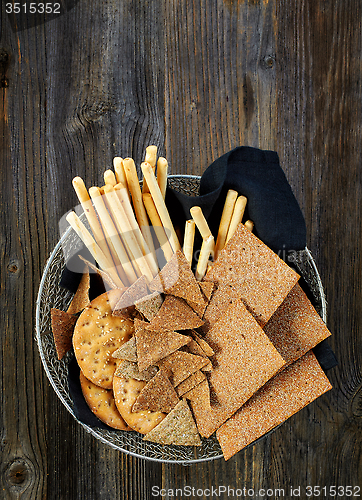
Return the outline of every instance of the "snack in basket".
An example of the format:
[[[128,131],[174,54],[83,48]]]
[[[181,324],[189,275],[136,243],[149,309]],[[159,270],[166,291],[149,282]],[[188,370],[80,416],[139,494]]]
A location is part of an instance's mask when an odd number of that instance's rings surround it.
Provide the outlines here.
[[[143,190],[139,184],[135,162],[130,158],[114,158],[115,173],[108,169],[104,174],[105,186],[86,189],[81,178],[75,178],[73,184],[87,216],[90,232],[73,211],[66,217],[96,262],[85,261],[89,268],[102,276],[108,291],[89,302],[86,273],[68,311],[52,312],[54,339],[70,338],[74,326],[72,342],[76,359],[81,369],[81,386],[89,407],[103,421],[120,430],[131,429],[144,435],[143,439],[161,444],[201,446],[200,436],[207,438],[216,432],[226,459],[328,390],[331,386],[309,350],[330,334],[298,284],[299,275],[252,233],[254,223],[250,221],[242,222],[247,202],[246,197],[233,190],[228,190],[217,236],[212,234],[200,206],[194,206],[185,225],[184,240],[181,244],[165,203],[167,160],[157,157],[157,148],[150,146],[141,167],[144,177]],[[201,234],[202,242],[196,270],[192,268],[196,230]],[[273,398],[287,403],[275,416]],[[154,239],[149,226],[149,219],[154,225]],[[68,312],[81,313],[78,319]]]

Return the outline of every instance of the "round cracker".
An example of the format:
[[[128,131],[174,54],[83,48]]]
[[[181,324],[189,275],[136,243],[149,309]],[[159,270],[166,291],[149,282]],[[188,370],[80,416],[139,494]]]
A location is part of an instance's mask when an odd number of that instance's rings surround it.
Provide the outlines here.
[[[113,352],[130,339],[134,330],[133,321],[127,318],[114,316],[112,314],[112,306],[120,297],[123,292],[122,290],[114,289],[99,296],[91,302],[89,306],[81,313],[76,323],[73,335],[73,345],[76,358],[79,365],[86,378],[95,384],[106,389],[112,389],[113,376],[117,366],[117,360],[112,357]]]
[[[116,406],[119,412],[125,421],[132,429],[141,433],[142,434],[146,434],[162,421],[166,416],[166,414],[161,412],[141,411],[132,412],[132,408],[141,391],[146,384],[146,382],[133,379],[132,378],[128,379],[121,377],[115,376],[113,380],[113,390]]]
[[[130,430],[118,411],[116,407],[112,390],[104,389],[94,384],[86,378],[82,372],[80,372],[80,382],[83,395],[91,411],[103,422],[110,427],[120,430]]]

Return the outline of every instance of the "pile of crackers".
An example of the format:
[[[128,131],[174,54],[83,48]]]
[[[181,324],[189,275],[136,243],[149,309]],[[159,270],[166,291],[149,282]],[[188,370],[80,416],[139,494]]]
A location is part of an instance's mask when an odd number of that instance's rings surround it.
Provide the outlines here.
[[[331,334],[299,284],[299,275],[252,233],[252,226],[241,221],[246,199],[233,195],[232,206],[226,202],[216,242],[197,206],[190,215],[202,235],[204,251],[194,273],[191,267],[190,234],[194,235],[195,226],[186,221],[183,246],[163,241],[166,264],[155,272],[151,258],[146,259],[144,237],[137,233],[143,257],[134,268],[134,278],[125,269],[120,273],[84,260],[83,278],[67,311],[52,310],[52,327],[59,360],[72,348],[80,368],[80,383],[84,397],[91,411],[102,421],[116,430],[140,432],[146,441],[175,446],[202,446],[202,440],[215,433],[226,460],[245,447],[284,421],[332,388],[311,349]],[[97,272],[103,279],[108,291],[89,301],[89,272]],[[238,201],[243,205],[233,223],[231,218]],[[126,249],[135,253],[132,241],[125,239]],[[154,186],[151,173],[147,178],[149,186]],[[133,200],[125,195],[122,199],[128,205]],[[112,189],[104,188],[105,193],[113,193]]]

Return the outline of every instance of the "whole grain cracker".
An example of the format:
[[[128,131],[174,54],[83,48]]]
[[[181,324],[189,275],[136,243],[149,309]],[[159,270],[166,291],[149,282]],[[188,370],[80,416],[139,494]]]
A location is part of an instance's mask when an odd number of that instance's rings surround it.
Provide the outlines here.
[[[268,247],[242,224],[239,224],[233,236],[220,253],[216,261],[206,274],[204,281],[212,281],[217,283],[232,284],[238,291],[249,309],[262,326],[266,323],[299,279],[299,275],[293,270]]]
[[[228,420],[218,429],[216,434],[226,460],[251,443],[292,416],[311,402],[332,388],[331,384],[318,363],[313,353],[309,352],[285,369],[266,384]]]
[[[201,328],[202,333],[206,333],[211,328],[227,309],[232,303],[234,301],[240,298],[240,294],[235,289],[232,285],[228,284],[220,283],[216,290],[214,292],[208,304],[203,316],[204,324]]]
[[[207,343],[205,339],[200,336],[196,331],[191,331],[191,335],[195,341],[199,344],[200,348],[202,349],[206,356],[210,357],[214,355],[215,353],[208,343]]]
[[[149,322],[152,318],[156,316],[162,304],[163,300],[162,296],[158,292],[154,292],[146,296],[139,300],[135,300],[135,306],[136,310],[144,316]]]
[[[112,390],[104,389],[94,384],[86,378],[82,372],[80,372],[80,382],[83,395],[87,404],[92,412],[103,422],[110,427],[120,430],[130,430],[130,429],[121,416],[116,407]]]
[[[116,406],[119,412],[127,424],[134,430],[143,434],[145,434],[149,432],[165,418],[166,414],[159,412],[141,411],[135,412],[131,411],[134,404],[146,384],[144,381],[141,381],[130,378],[120,377],[114,377],[113,384],[113,390]]]
[[[201,435],[208,437],[239,408],[286,363],[277,351],[254,318],[247,310],[242,301],[239,299],[233,302],[205,336],[206,340],[215,353],[212,359],[213,368],[208,377],[212,398],[209,407],[196,398],[190,399],[195,418]]]
[[[78,256],[89,268],[100,276],[105,284],[111,289],[117,289],[118,285],[114,282],[111,276],[107,271],[100,269],[94,264],[89,261],[79,254]]]
[[[145,322],[135,319],[134,323],[135,331],[137,354],[137,361],[140,372],[155,364],[160,360],[190,342],[190,337],[180,334],[180,333],[159,328],[155,330],[150,323]]]
[[[67,310],[67,313],[72,314],[77,314],[90,304],[89,294],[90,284],[90,278],[88,269],[87,265],[82,275],[82,277],[77,289]]]
[[[115,351],[113,352],[112,357],[117,359],[121,359],[133,362],[137,362],[137,357],[136,340],[135,335],[128,340],[128,341]]]
[[[142,274],[132,285],[128,287],[122,295],[119,300],[114,307],[113,314],[116,315],[122,316],[130,311],[130,307],[133,310],[136,301],[142,299],[148,294],[147,281],[146,277]]]
[[[167,295],[158,313],[152,320],[150,324],[155,328],[164,328],[170,330],[184,330],[197,328],[203,325],[203,321],[199,317],[186,302],[186,301],[181,298],[170,295]]]
[[[209,362],[208,358],[199,356],[182,351],[176,351],[165,358],[164,358],[157,363],[159,367],[168,377],[173,385],[174,386],[178,385],[193,373],[203,368]]]
[[[146,434],[143,439],[149,441],[162,444],[192,446],[201,446],[201,440],[194,420],[190,408],[185,400],[181,400],[173,410],[151,431]]]
[[[200,383],[207,379],[204,373],[200,370],[198,370],[185,379],[185,380],[176,386],[175,389],[179,397],[183,396],[195,387]]]
[[[179,401],[179,398],[177,393],[167,377],[166,377],[162,371],[158,371],[156,375],[146,384],[137,398],[132,408],[132,411],[148,410],[149,411],[160,411],[164,413],[168,413],[176,406]]]
[[[323,321],[316,311],[299,284],[297,283],[277,310],[264,327],[265,332],[288,365],[299,358],[331,334]]]
[[[73,341],[74,352],[78,363],[85,376],[94,383],[106,389],[112,389],[112,381],[117,362],[112,356],[113,352],[130,339],[134,330],[132,320],[121,318],[112,315],[112,304],[118,299],[123,290],[112,290],[97,297],[91,303],[80,315],[74,328]]]
[[[182,250],[178,250],[149,285],[150,289],[154,291],[167,293],[196,303],[203,304],[204,302],[204,298],[197,281],[191,270],[190,266],[183,253]]]
[[[126,360],[122,360],[117,366],[114,376],[117,377],[131,378],[136,380],[148,382],[157,374],[158,368],[154,366],[151,366],[145,370],[141,372],[139,371],[137,363]]]
[[[51,308],[51,326],[55,345],[57,353],[58,359],[61,360],[67,352],[71,349],[72,345],[72,337],[77,318],[71,314],[55,308]]]

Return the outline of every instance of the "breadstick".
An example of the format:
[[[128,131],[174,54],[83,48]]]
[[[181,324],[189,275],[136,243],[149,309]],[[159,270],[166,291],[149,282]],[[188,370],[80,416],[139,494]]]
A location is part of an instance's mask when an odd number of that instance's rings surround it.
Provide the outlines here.
[[[72,228],[73,228],[85,245],[94,259],[105,272],[106,270],[115,283],[119,288],[125,288],[123,283],[116,272],[115,267],[110,262],[95,241],[92,236],[78,217],[75,212],[71,211],[66,217],[66,219]]]
[[[137,280],[137,276],[135,272],[122,242],[118,234],[111,217],[108,212],[99,189],[98,187],[91,187],[89,192],[99,216],[101,222],[106,231],[109,238],[112,243],[130,284]]]
[[[110,262],[116,265],[116,262],[113,262],[112,255],[110,250],[107,244],[106,237],[103,231],[91,201],[90,197],[84,183],[84,181],[78,176],[73,179],[72,184],[82,207],[89,224],[95,240],[108,260]]]
[[[194,241],[195,233],[195,221],[192,219],[186,221],[185,225],[185,229],[183,247],[183,252],[187,261],[189,262],[191,267],[193,256]]]
[[[114,188],[125,213],[126,217],[127,217],[133,232],[153,274],[155,275],[158,273],[159,269],[156,261],[151,253],[138,224],[130,201],[128,196],[128,192],[122,183],[118,183]]]
[[[170,260],[174,253],[170,245],[169,240],[166,234],[160,218],[157,211],[150,193],[143,193],[143,200],[148,216],[153,227],[161,248],[164,254],[164,256],[167,262]]]
[[[214,239],[212,235],[209,235],[209,237],[203,240],[196,269],[195,276],[198,281],[201,281],[205,274],[208,266],[209,261],[209,257],[213,254],[214,245]]]
[[[162,157],[160,157],[157,162],[157,182],[160,188],[161,193],[164,199],[165,199],[167,185],[167,181],[168,163],[166,159]]]
[[[123,159],[120,157],[115,157],[113,160],[113,165],[117,182],[117,184],[120,183],[125,187],[128,199],[129,199],[130,195],[129,196],[129,191],[127,183],[127,180],[123,164]]]
[[[157,262],[157,259],[155,251],[151,232],[149,226],[147,215],[142,199],[142,194],[138,178],[135,164],[133,158],[127,158],[123,160],[123,164],[127,179],[127,183],[130,191],[136,216],[140,229],[149,248],[156,262]]]
[[[253,221],[249,220],[244,223],[246,224],[244,224],[247,229],[251,232],[253,231],[254,225]]]
[[[157,146],[153,145],[149,145],[151,146],[146,147],[146,152],[144,161],[150,164],[153,170],[154,173],[155,171],[157,156]],[[143,187],[142,192],[145,193],[149,192],[149,188],[148,187],[147,182],[144,178],[143,181]]]
[[[228,242],[233,235],[238,225],[242,220],[247,202],[247,198],[244,196],[239,196],[236,201],[232,217],[230,223],[227,235],[225,244]]]
[[[105,195],[113,217],[113,219],[119,231],[130,256],[136,264],[140,271],[139,276],[144,275],[150,282],[157,273],[153,275],[144,256],[136,238],[132,230],[132,228],[114,189],[113,186],[107,185],[105,187]]]
[[[195,206],[190,209],[190,211],[191,215],[203,239],[207,239],[212,234],[209,227],[207,222],[200,207],[199,206]]]
[[[230,223],[238,195],[237,191],[229,189],[227,193],[222,214],[219,227],[215,248],[215,259],[216,259],[220,250],[224,247]]]
[[[117,184],[117,182],[115,174],[112,170],[109,169],[104,172],[104,180],[105,184],[109,184],[113,186]]]
[[[152,168],[150,164],[143,162],[141,167],[143,174],[146,179],[151,195],[157,211],[165,230],[166,235],[168,231],[170,233],[169,238],[171,246],[174,252],[180,249],[180,244],[170,217],[164,200],[154,174]]]

